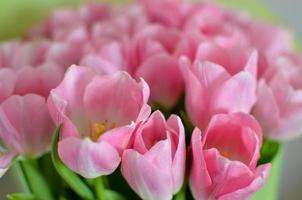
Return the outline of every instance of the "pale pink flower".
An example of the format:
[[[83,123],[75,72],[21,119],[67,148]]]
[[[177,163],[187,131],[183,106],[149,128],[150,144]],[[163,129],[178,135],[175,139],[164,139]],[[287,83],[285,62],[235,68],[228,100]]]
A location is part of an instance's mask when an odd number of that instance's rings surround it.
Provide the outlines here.
[[[229,200],[240,200],[249,198],[263,186],[269,174],[270,168],[270,164],[261,165],[256,167],[260,154],[260,148],[262,144],[262,137],[261,128],[255,119],[247,114],[236,113],[234,114],[223,114],[215,115],[211,120],[205,132],[203,135],[197,127],[194,131],[191,139],[192,159],[192,164],[190,178],[190,188],[195,199],[202,200],[206,199]]]
[[[150,21],[153,22],[162,24],[166,26],[175,27],[181,27],[184,23],[188,15],[191,14],[190,12],[194,6],[194,5],[189,4],[182,0],[139,0],[139,1],[144,8],[147,14]]]
[[[63,41],[54,41],[49,47],[46,53],[45,58],[46,62],[52,62],[57,64],[66,70],[70,65],[74,64],[78,64],[85,52],[88,51],[89,47],[88,38],[88,33],[85,27],[79,27],[78,29],[74,29]]]
[[[210,119],[214,114],[223,113],[229,113],[240,112],[249,113],[256,100],[256,83],[255,72],[256,66],[254,62],[248,62],[244,68],[245,70],[239,72],[233,76],[228,73],[224,67],[211,62],[205,62],[195,61],[192,65],[189,60],[185,58],[181,58],[180,65],[185,82],[186,94],[185,104],[187,113],[193,124],[203,130],[207,125]],[[255,59],[253,54],[251,60]]]
[[[136,122],[138,123],[147,118],[150,112],[150,107],[146,104],[149,96],[149,88],[142,79],[139,84],[125,72],[120,72],[110,75],[98,75],[93,71],[87,67],[71,66],[66,73],[64,80],[59,86],[52,91],[48,101],[50,112],[57,126],[61,125],[61,138],[58,145],[58,149],[59,155],[65,164],[73,170],[83,176],[89,178],[93,178],[111,173],[118,167],[122,150],[128,145],[128,141]]]
[[[34,41],[23,42],[19,41],[11,41],[1,44],[0,49],[0,67],[6,67],[18,69],[25,66],[35,66],[43,63],[45,59],[45,55],[49,45],[49,42],[45,40],[36,40]]]
[[[287,61],[280,58],[276,61],[277,66],[272,66],[274,73],[269,72],[268,70],[266,79],[261,79],[258,84],[257,93],[257,102],[253,110],[254,114],[261,124],[262,126],[265,137],[275,140],[286,140],[294,138],[302,134],[302,89],[300,84],[301,66],[292,67]],[[286,67],[286,69],[280,69],[280,67]],[[279,68],[277,64],[281,64]]]
[[[28,67],[30,66],[20,68],[15,72],[16,74],[16,83],[14,89],[14,94],[24,95],[30,93],[38,94],[45,97],[46,99],[49,95],[51,90],[52,89],[59,85],[63,78],[64,73],[63,69],[56,64],[52,63],[45,63],[36,67]]]
[[[50,145],[52,134],[54,130],[54,125],[49,114],[45,100],[45,98],[34,94],[28,94],[24,96],[13,95],[0,104],[0,136],[5,146],[0,148],[0,171],[8,168],[13,158],[19,155],[30,157],[36,157],[41,155],[47,151]]]
[[[162,113],[156,110],[147,121],[138,127],[133,136],[132,143],[129,147],[130,149],[124,151],[122,159],[122,173],[125,178],[131,187],[142,199],[155,200],[167,200],[172,199],[173,194],[180,190],[184,180],[185,170],[185,153],[186,153],[184,128],[179,117],[173,115],[166,121]]]

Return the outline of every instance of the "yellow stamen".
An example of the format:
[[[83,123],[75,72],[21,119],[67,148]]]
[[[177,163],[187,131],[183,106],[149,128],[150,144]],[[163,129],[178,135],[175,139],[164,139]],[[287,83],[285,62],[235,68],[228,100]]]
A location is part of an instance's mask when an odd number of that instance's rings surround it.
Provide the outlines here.
[[[96,138],[99,138],[106,130],[106,126],[104,124],[94,123],[94,134]]]
[[[105,133],[107,130],[112,129],[117,127],[117,124],[116,123],[112,123],[111,126],[109,126],[107,120],[103,123],[90,123],[89,128],[89,136],[93,141],[97,141],[101,135]]]
[[[117,125],[114,121],[114,123],[112,123],[110,128],[113,129],[117,127]]]

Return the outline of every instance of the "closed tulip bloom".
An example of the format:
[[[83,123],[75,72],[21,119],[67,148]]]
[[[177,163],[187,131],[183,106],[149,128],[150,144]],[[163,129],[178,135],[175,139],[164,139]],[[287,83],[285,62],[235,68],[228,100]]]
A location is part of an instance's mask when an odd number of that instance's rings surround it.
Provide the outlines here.
[[[169,200],[181,187],[183,183],[185,171],[185,151],[186,153],[184,128],[179,117],[173,115],[166,121],[162,113],[157,111],[152,114],[150,118],[136,130],[129,149],[125,150],[122,159],[122,173],[130,186],[142,199],[151,200]]]
[[[48,101],[50,112],[57,126],[61,125],[61,137],[58,146],[59,155],[63,162],[70,168],[81,175],[88,178],[93,178],[111,173],[119,166],[121,152],[128,144],[129,139],[136,122],[140,122],[148,117],[150,113],[150,109],[147,103],[149,95],[149,88],[143,80],[138,83],[125,72],[120,72],[110,75],[98,75],[93,71],[87,67],[71,66],[66,73],[64,79],[59,86],[52,91]]]
[[[249,113],[256,100],[256,78],[255,76],[256,72],[254,62],[248,62],[243,71],[241,71],[232,76],[226,70],[223,66],[210,62],[204,62],[196,61],[192,65],[189,60],[181,57],[180,64],[181,69],[185,82],[185,94],[186,92],[185,102],[186,110],[190,119],[192,120],[193,124],[201,129],[204,129],[212,116],[219,113],[229,113],[240,112]]]
[[[257,102],[253,110],[254,114],[261,124],[263,128],[264,136],[270,139],[280,141],[293,139],[302,134],[302,128],[301,124],[302,116],[302,89],[300,88],[296,89],[290,84],[290,80],[280,73],[276,73],[271,79],[267,80],[263,79],[259,82],[257,90]]]
[[[2,171],[9,167],[11,160],[15,157],[20,155],[33,158],[41,155],[47,151],[50,145],[52,134],[54,130],[54,125],[49,114],[45,98],[41,96],[33,94],[28,94],[24,96],[14,95],[5,100],[0,106],[0,137],[4,145],[0,150],[0,171]]]
[[[203,135],[197,127],[194,131],[191,139],[192,159],[192,164],[189,182],[192,193],[195,199],[202,200],[212,199],[215,200],[240,200],[249,198],[263,186],[269,174],[270,168],[270,164],[261,165],[256,167],[260,154],[260,148],[262,144],[262,135],[260,126],[254,118],[246,114],[237,113],[233,114],[223,114],[215,115],[211,120]]]
[[[43,64],[35,67],[31,67],[29,66],[23,67],[18,70],[16,70],[16,84],[14,90],[14,94],[24,95],[30,93],[38,94],[45,97],[46,98],[49,96],[50,92],[53,88],[57,87],[62,80],[64,75],[64,73],[63,69],[56,64],[52,63],[45,63]]]

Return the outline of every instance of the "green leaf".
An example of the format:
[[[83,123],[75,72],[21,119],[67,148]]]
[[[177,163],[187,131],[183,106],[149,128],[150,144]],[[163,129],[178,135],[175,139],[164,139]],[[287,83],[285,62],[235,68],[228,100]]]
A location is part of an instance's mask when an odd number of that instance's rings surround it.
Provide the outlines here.
[[[39,198],[38,198],[31,194],[21,193],[14,193],[16,194],[11,194],[7,195],[7,199],[10,200],[43,200]]]
[[[111,190],[105,190],[105,196],[106,200],[126,200],[126,198],[119,193]]]
[[[262,147],[260,153],[261,151],[261,155],[260,158],[258,162],[258,166],[259,165],[272,162],[274,158],[275,158],[279,151],[280,145],[278,142],[272,141],[265,139],[264,139]]]
[[[52,142],[51,154],[53,163],[56,169],[59,174],[65,181],[75,193],[85,200],[94,200],[94,196],[90,188],[82,181],[80,177],[67,168],[60,159],[57,150],[57,146],[59,138],[60,128],[59,126],[55,131]]]
[[[46,182],[45,178],[40,172],[34,160],[24,159],[26,160],[21,160],[19,163],[27,185],[30,192],[35,195],[35,196],[44,200],[53,200],[53,198],[47,182]]]

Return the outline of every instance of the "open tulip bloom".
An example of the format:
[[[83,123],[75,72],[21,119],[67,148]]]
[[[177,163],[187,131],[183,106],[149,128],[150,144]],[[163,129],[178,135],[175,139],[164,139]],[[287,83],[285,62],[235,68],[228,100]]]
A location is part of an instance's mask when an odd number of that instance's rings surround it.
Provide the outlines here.
[[[251,198],[269,184],[270,173],[274,168],[277,154],[282,142],[302,135],[302,56],[294,52],[290,45],[292,41],[287,31],[277,26],[255,21],[249,17],[211,3],[194,3],[182,0],[139,0],[128,5],[114,6],[109,4],[91,3],[75,8],[58,9],[43,23],[29,30],[25,38],[0,44],[0,178],[12,165],[19,165],[29,192],[8,195],[8,200],[67,200],[71,199],[98,200],[183,200],[187,199],[210,200],[243,200]]]

